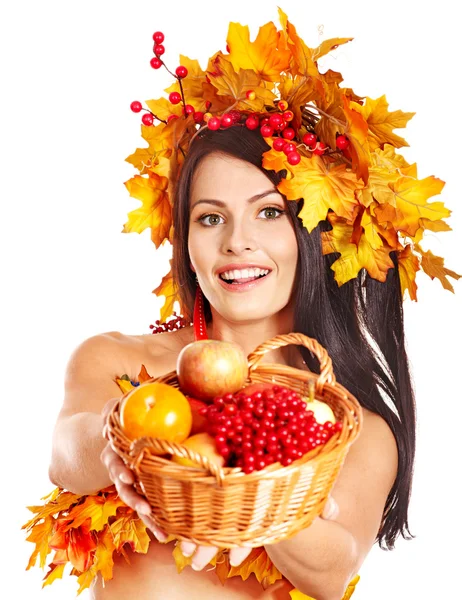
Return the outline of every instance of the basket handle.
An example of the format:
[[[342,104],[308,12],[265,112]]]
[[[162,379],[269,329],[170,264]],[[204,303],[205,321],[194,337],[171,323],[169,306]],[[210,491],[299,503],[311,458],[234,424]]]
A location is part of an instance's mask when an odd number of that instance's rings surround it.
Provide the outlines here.
[[[259,345],[253,352],[248,355],[249,374],[251,374],[257,367],[261,359],[266,353],[275,349],[289,345],[302,345],[309,349],[318,359],[320,364],[320,372],[317,387],[322,390],[324,383],[335,385],[336,379],[333,370],[332,361],[325,348],[319,344],[316,340],[301,333],[291,333],[289,334],[279,335]]]
[[[152,452],[157,455],[170,454],[178,457],[185,458],[197,463],[198,467],[205,469],[208,473],[215,477],[218,485],[222,487],[225,474],[223,468],[212,462],[205,456],[193,451],[186,447],[179,444],[158,438],[148,437],[143,437],[134,441],[130,447],[130,455],[132,459],[130,466],[139,477],[140,473],[140,464],[145,454]],[[183,470],[186,466],[178,464],[178,467]]]

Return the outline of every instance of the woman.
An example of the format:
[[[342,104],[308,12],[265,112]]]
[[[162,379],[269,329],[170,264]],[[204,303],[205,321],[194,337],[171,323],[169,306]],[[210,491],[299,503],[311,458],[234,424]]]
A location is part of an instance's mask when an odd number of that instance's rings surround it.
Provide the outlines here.
[[[405,532],[414,448],[414,407],[403,341],[402,315],[397,270],[391,272],[385,285],[366,278],[369,305],[362,305],[360,280],[339,287],[331,282],[330,260],[319,252],[321,226],[309,235],[295,215],[302,207],[286,201],[276,189],[278,176],[261,169],[261,156],[266,144],[258,133],[238,127],[210,133],[195,141],[185,161],[176,191],[175,209],[174,272],[186,305],[192,308],[197,278],[206,300],[208,338],[237,341],[248,354],[260,343],[278,334],[299,330],[319,340],[331,354],[337,378],[357,396],[364,408],[365,419],[361,435],[351,449],[331,495],[333,499],[323,519],[291,539],[265,548],[270,558],[286,579],[269,587],[263,595],[258,582],[232,580],[220,592],[223,598],[246,597],[288,598],[288,591],[294,587],[318,600],[339,600],[377,538],[391,547],[399,532]],[[56,430],[50,477],[55,484],[79,494],[89,494],[114,483],[123,501],[137,512],[161,542],[165,537],[148,515],[149,505],[132,488],[132,474],[100,436],[103,422],[98,412],[106,413],[115,400],[104,401],[117,394],[113,374],[124,372],[134,379],[142,363],[153,377],[175,369],[178,352],[195,338],[191,326],[156,336],[129,337],[114,333],[86,340],[75,353],[68,367],[66,398]],[[204,569],[216,550],[205,547],[196,549],[192,565],[200,574],[187,569],[177,577],[169,545],[152,544],[147,555],[130,554],[130,567],[121,558],[114,569],[114,578],[103,587],[99,579],[92,588],[94,599],[135,597],[142,598],[205,598],[214,594],[217,581],[213,574]],[[249,287],[231,289],[218,274],[224,269],[227,277],[236,278],[243,274],[233,272],[242,264],[270,271]],[[306,368],[304,361],[315,370],[309,353],[289,347],[267,354],[266,360]],[[390,368],[392,379],[359,329],[360,318],[366,319]],[[399,420],[379,393],[373,377],[381,377],[399,411]],[[233,557],[236,562],[245,558],[246,550],[238,549]],[[186,541],[180,546],[187,556],[195,550]],[[102,464],[97,460],[102,450]]]
[[[30,541],[48,540],[40,552],[56,551],[46,583],[62,575],[63,564],[71,561],[82,589],[91,583],[95,600],[208,598],[218,592],[223,599],[252,598],[337,600],[351,596],[357,573],[374,543],[391,549],[399,535],[409,540],[408,513],[415,449],[415,404],[404,340],[402,301],[404,290],[416,299],[415,274],[420,268],[452,290],[446,276],[460,277],[442,266],[444,261],[419,247],[425,229],[442,232],[449,212],[441,203],[427,204],[428,197],[440,192],[444,183],[432,177],[418,181],[415,168],[394,151],[407,143],[391,130],[405,125],[412,113],[390,112],[385,99],[360,98],[349,88],[340,88],[340,73],[319,73],[315,59],[350,39],[325,40],[316,50],[307,48],[281,10],[282,32],[270,22],[261,28],[253,47],[247,30],[237,23],[230,24],[227,53],[214,53],[204,73],[196,61],[183,57],[167,99],[151,100],[143,117],[142,135],[149,145],[126,159],[141,171],[126,184],[131,194],[143,202],[142,211],[134,211],[123,232],[142,231],[148,221],[156,247],[168,240],[173,242],[172,276],[166,276],[155,293],[179,299],[185,326],[153,336],[127,336],[113,332],[87,339],[74,352],[67,367],[65,399],[54,432],[50,478],[60,489],[27,526],[41,528]],[[176,547],[149,515],[149,504],[134,491],[133,477],[101,435],[107,413],[122,393],[121,376],[135,385],[142,364],[152,378],[175,370],[179,352],[195,338],[195,328],[188,325],[202,293],[204,313],[194,312],[209,338],[238,342],[247,355],[263,342],[281,333],[300,332],[319,341],[331,357],[337,380],[359,400],[365,416],[361,433],[349,451],[322,516],[294,537],[256,551],[239,548],[230,551],[223,589],[215,575],[223,572],[223,553],[185,541]],[[307,349],[291,346],[268,353],[263,360],[318,371],[319,365]],[[163,34],[156,31],[152,68],[163,66]],[[117,535],[107,523],[121,510]],[[255,551],[264,563],[264,576],[254,563]],[[137,100],[130,106],[137,114],[143,107]],[[119,549],[113,552],[122,530],[124,537]],[[143,522],[151,533],[147,539]]]

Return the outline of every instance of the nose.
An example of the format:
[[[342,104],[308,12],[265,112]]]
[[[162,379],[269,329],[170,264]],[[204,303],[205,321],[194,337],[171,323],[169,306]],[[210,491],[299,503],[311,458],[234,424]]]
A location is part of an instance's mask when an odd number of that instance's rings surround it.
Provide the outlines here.
[[[224,230],[224,234],[222,244],[222,251],[226,254],[233,254],[238,255],[247,251],[256,251],[257,245],[252,230],[252,228],[250,224],[242,222],[238,223],[234,222],[229,224]]]

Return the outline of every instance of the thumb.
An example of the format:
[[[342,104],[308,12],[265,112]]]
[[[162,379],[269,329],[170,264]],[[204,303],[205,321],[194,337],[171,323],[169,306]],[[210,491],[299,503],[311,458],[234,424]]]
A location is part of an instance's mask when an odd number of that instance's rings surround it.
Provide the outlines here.
[[[332,520],[336,518],[339,514],[339,507],[337,503],[333,497],[329,495],[320,517],[327,520]]]
[[[101,415],[104,421],[106,420],[108,416],[112,409],[119,400],[119,398],[113,398],[109,400],[108,400],[104,406],[101,412]]]

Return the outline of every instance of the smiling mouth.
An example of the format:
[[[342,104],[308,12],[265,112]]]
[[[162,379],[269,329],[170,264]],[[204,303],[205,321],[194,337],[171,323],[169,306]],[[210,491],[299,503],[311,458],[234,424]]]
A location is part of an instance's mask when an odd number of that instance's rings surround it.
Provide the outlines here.
[[[220,279],[226,283],[229,284],[233,285],[237,285],[247,283],[261,279],[268,276],[271,272],[270,270],[269,273],[263,274],[261,274],[255,277],[242,278],[236,279],[226,279],[221,276],[223,275],[219,275]]]

